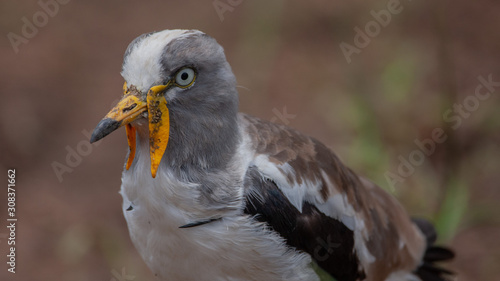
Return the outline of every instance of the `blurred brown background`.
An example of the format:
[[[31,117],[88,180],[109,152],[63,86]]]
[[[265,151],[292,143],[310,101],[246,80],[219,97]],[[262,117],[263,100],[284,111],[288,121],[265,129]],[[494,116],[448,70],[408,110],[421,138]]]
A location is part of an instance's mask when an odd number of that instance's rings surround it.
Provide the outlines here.
[[[88,134],[121,95],[123,81],[119,74],[124,51],[130,41],[141,33],[172,28],[199,29],[213,36],[222,45],[239,83],[241,111],[291,126],[319,139],[336,151],[346,164],[385,188],[399,198],[411,214],[428,218],[436,223],[443,243],[454,247],[458,258],[448,266],[460,274],[458,280],[500,280],[500,223],[498,201],[500,197],[500,86],[490,86],[492,94],[480,100],[475,94],[479,76],[500,82],[500,1],[307,1],[139,1],[21,1],[5,0],[0,2],[1,14],[0,121],[1,169],[3,184],[0,194],[0,280],[136,280],[141,281],[154,280],[131,243],[121,211],[120,178],[127,146],[124,130],[120,130],[94,146],[88,145]],[[7,273],[7,186],[7,168],[17,168],[17,255],[16,274]],[[422,159],[418,159],[419,143],[431,138],[435,129],[442,129],[448,138]],[[397,169],[412,154],[413,170],[392,188],[387,181],[388,172],[401,176]],[[346,58],[340,46],[343,41],[357,50]],[[355,42],[357,28],[365,31]],[[79,155],[67,158],[70,150]],[[46,10],[41,3],[53,3]]]

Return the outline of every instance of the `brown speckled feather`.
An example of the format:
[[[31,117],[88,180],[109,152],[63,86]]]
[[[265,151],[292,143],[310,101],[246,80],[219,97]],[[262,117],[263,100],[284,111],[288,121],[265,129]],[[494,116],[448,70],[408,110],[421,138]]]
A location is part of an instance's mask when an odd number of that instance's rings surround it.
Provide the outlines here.
[[[309,203],[328,216],[341,221],[354,232],[355,245],[353,250],[360,261],[360,270],[366,274],[366,280],[386,280],[392,274],[392,279],[401,274],[414,272],[421,263],[426,249],[425,236],[411,220],[406,212],[394,197],[369,181],[359,176],[342,164],[336,155],[324,145],[316,140],[287,127],[263,121],[247,115],[240,115],[240,120],[251,137],[251,145],[255,155],[254,163],[264,177],[274,181],[279,188],[299,211],[303,207],[296,202]],[[301,200],[292,197],[303,194]],[[276,170],[269,169],[269,165],[274,165]],[[295,189],[305,189],[307,190],[291,192]],[[286,181],[278,180],[282,176]],[[276,171],[283,174],[277,176]]]

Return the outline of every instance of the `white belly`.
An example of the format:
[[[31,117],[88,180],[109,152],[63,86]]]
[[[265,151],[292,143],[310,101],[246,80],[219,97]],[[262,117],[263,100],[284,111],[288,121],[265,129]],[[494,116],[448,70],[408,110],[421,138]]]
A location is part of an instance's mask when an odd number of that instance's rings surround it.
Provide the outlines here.
[[[263,225],[256,222],[246,216],[237,214],[227,214],[223,219],[195,227],[181,229],[180,226],[206,218],[194,200],[195,187],[178,181],[165,173],[158,173],[157,179],[152,179],[149,173],[135,170],[136,176],[132,175],[132,169],[124,172],[121,193],[124,199],[123,208],[132,241],[148,266],[160,280],[205,280],[209,281],[226,280],[263,280],[267,281],[280,280],[320,280],[310,267],[310,256],[301,254],[287,247],[281,237],[264,229]]]

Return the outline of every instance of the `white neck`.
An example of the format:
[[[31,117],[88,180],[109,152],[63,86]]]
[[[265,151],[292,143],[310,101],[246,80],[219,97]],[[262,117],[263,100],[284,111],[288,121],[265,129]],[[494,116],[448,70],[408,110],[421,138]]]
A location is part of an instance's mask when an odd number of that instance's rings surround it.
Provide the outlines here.
[[[161,280],[251,280],[318,280],[316,275],[309,266],[311,260],[308,255],[289,250],[284,241],[278,234],[269,232],[264,225],[241,213],[229,212],[220,220],[190,228],[181,229],[179,226],[205,218],[208,214],[203,212],[203,205],[197,202],[198,184],[186,182],[178,178],[164,166],[153,180],[149,168],[149,156],[147,146],[142,146],[137,152],[133,167],[123,173],[121,192],[124,201],[123,208],[132,240],[148,266]],[[246,167],[243,163],[250,153],[243,142],[238,149],[239,153],[235,158],[235,166]]]

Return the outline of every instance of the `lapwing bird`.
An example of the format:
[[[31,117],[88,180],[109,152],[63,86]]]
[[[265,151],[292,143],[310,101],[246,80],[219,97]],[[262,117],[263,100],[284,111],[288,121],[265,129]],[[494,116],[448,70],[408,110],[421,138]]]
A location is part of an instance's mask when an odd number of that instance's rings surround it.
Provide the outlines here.
[[[125,81],[122,100],[98,123],[90,142],[97,141],[125,125],[129,149],[122,177],[121,194],[123,198],[123,209],[132,241],[145,262],[159,280],[232,280],[255,280],[262,281],[285,280],[319,280],[318,267],[339,281],[367,280],[372,281],[420,280],[427,281],[449,280],[453,273],[434,264],[453,258],[451,250],[433,245],[437,236],[432,225],[424,220],[412,219],[391,195],[343,165],[335,154],[319,141],[285,126],[275,124],[238,112],[238,96],[236,79],[221,47],[213,38],[198,30],[167,30],[140,35],[126,49],[121,73]]]

